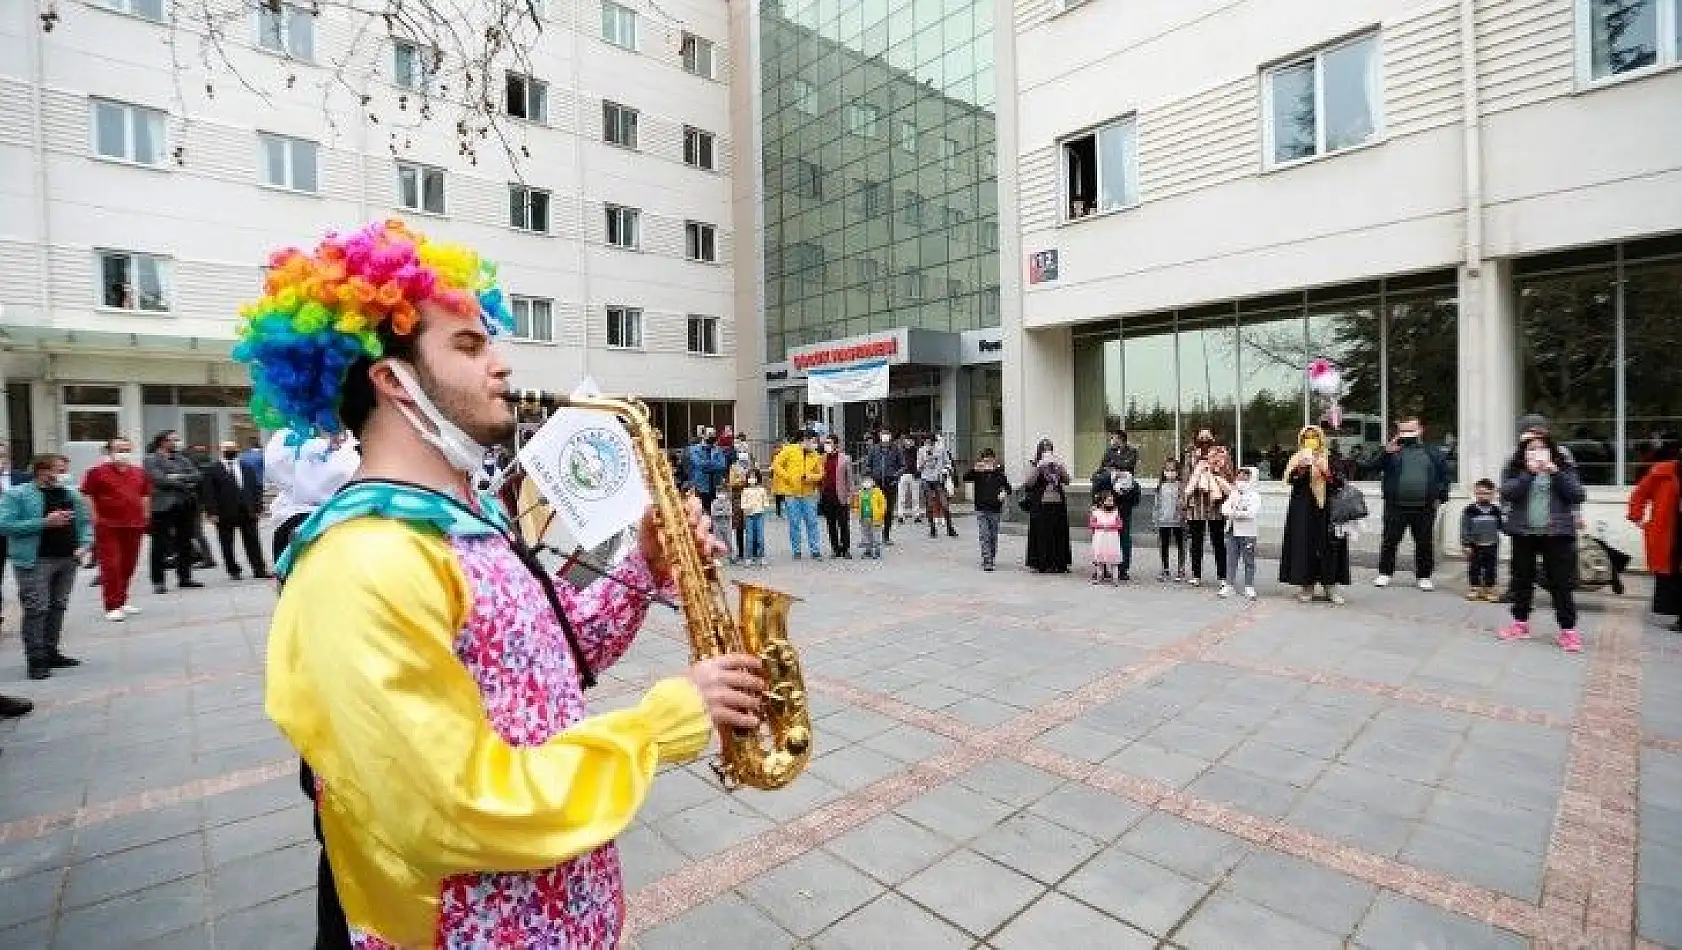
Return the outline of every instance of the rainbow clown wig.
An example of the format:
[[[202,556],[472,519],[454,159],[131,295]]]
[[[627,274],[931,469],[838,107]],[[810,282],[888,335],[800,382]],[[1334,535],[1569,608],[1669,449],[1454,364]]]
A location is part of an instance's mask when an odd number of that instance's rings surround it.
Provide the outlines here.
[[[379,359],[389,338],[410,336],[416,328],[421,304],[434,304],[461,315],[479,315],[493,337],[514,326],[505,296],[495,281],[495,266],[464,246],[433,242],[398,220],[369,224],[348,234],[329,233],[310,254],[293,247],[271,253],[263,298],[241,308],[234,358],[249,365],[253,386],[251,405],[254,421],[265,429],[290,429],[295,439],[340,431],[339,402],[347,372],[357,361]]]

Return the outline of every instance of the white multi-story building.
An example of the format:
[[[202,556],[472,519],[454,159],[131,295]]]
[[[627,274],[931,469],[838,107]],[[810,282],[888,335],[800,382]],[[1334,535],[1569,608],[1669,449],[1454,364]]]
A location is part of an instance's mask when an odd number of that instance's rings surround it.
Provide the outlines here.
[[[538,0],[541,32],[526,57],[482,71],[499,120],[471,157],[461,153],[449,100],[450,50],[437,73],[423,44],[392,39],[381,23],[349,18],[339,5],[237,14],[220,23],[221,40],[208,48],[184,11],[218,6],[195,0],[69,0],[48,32],[34,4],[0,4],[0,367],[6,394],[1,422],[16,457],[122,434],[140,438],[174,427],[193,445],[256,435],[246,411],[247,377],[229,357],[238,305],[257,296],[268,251],[370,220],[398,216],[436,237],[468,243],[497,263],[520,327],[510,356],[520,383],[569,388],[588,374],[605,390],[642,393],[676,442],[697,423],[727,423],[736,397],[728,15],[725,6],[694,0]],[[417,123],[423,87],[432,95],[432,120]]]
[[[1250,463],[1268,464],[1327,408],[1304,387],[1308,361],[1326,357],[1343,368],[1341,449],[1363,478],[1395,418],[1420,415],[1431,437],[1451,445],[1460,486],[1494,474],[1513,450],[1517,415],[1545,413],[1591,482],[1591,517],[1615,531],[1624,523],[1618,506],[1643,470],[1656,434],[1682,430],[1682,57],[1682,0],[1140,0],[1021,0],[1001,6],[999,40],[1002,235],[1006,445],[1019,457],[1042,435],[1072,449],[1078,476],[1095,466],[1107,430],[1128,428],[1151,470],[1197,426],[1210,425]]]

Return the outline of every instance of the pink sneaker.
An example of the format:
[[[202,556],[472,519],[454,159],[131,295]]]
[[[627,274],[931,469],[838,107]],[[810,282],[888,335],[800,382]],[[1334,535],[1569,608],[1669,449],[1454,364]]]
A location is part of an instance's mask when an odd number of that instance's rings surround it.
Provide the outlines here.
[[[1497,635],[1501,640],[1527,639],[1532,635],[1527,621],[1513,620],[1510,624],[1500,629]]]
[[[1561,648],[1567,653],[1580,653],[1582,649],[1582,640],[1579,633],[1573,629],[1566,629],[1559,633],[1558,642]]]

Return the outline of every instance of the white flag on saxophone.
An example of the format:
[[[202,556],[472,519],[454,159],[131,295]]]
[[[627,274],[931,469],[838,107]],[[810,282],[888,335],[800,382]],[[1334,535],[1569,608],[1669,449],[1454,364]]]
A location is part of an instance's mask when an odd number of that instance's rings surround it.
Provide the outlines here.
[[[649,503],[649,496],[629,433],[614,414],[596,410],[571,408],[556,410],[519,451],[520,462],[578,546],[594,548],[640,520]]]

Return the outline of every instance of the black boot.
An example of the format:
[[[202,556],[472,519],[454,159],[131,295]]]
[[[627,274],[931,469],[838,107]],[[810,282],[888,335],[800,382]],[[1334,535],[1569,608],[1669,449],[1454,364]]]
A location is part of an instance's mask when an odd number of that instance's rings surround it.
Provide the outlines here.
[[[29,679],[34,680],[42,680],[50,677],[52,672],[49,664],[31,662],[28,666],[27,674]]]
[[[77,659],[69,657],[61,653],[54,652],[49,658],[47,662],[49,667],[53,669],[69,668],[76,667],[81,665],[81,661]]]
[[[33,710],[34,704],[27,700],[8,696],[0,695],[0,718],[14,718],[26,715]]]

